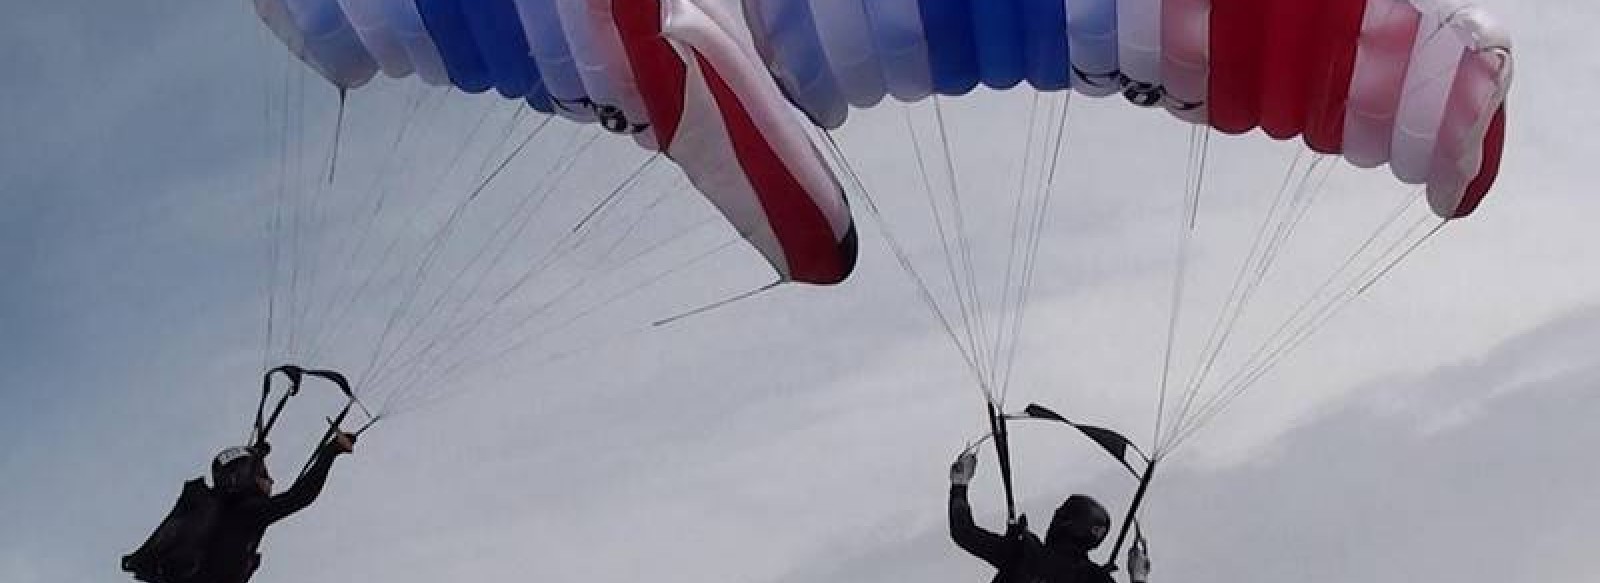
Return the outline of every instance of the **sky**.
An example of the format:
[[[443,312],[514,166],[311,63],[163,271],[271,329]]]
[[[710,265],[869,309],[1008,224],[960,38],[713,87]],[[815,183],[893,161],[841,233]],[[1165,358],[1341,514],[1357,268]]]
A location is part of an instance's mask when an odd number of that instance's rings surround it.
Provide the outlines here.
[[[944,522],[947,463],[985,425],[972,379],[896,264],[879,226],[863,217],[863,260],[855,279],[838,289],[781,288],[662,328],[646,324],[765,283],[753,252],[722,246],[731,232],[699,229],[710,212],[654,164],[630,199],[595,223],[596,240],[620,236],[624,248],[687,233],[582,295],[641,290],[490,362],[410,388],[408,407],[367,433],[314,508],[271,530],[256,581],[433,581],[447,579],[570,581],[975,581],[990,573],[949,544]],[[286,330],[265,331],[267,298],[294,294],[272,262],[276,178],[320,196],[333,93],[298,74],[287,77],[304,110],[283,103],[284,55],[243,2],[174,1],[151,5],[64,0],[13,10],[0,27],[0,214],[0,329],[5,331],[0,394],[0,581],[117,581],[117,558],[135,547],[214,453],[245,438],[263,364],[290,354]],[[1586,218],[1600,212],[1589,192],[1600,62],[1586,42],[1600,9],[1585,1],[1483,2],[1514,34],[1518,59],[1505,166],[1496,192],[1476,216],[1447,227],[1187,445],[1165,466],[1144,512],[1158,581],[1593,581],[1599,573],[1586,558],[1600,536],[1599,467],[1587,461],[1596,438],[1600,283]],[[1181,184],[1188,133],[1164,115],[1075,100],[1064,169],[1072,188],[1051,210],[1010,403],[1038,402],[1145,437],[1170,293],[1174,199],[1127,195]],[[449,102],[399,82],[354,95],[327,217],[359,216],[340,202],[376,175],[405,193],[372,227],[407,254],[432,231],[405,218],[446,216],[434,192],[463,194],[514,132],[468,132],[477,117],[524,130],[538,121],[483,99]],[[1224,290],[1261,201],[1294,153],[1255,136],[1215,140],[1191,291],[1203,301]],[[1088,492],[1121,510],[1132,487],[1097,454],[1057,430],[1029,427],[1016,433],[1020,505],[1041,518],[1067,493]],[[913,175],[892,137],[899,114],[853,120],[842,140],[920,266],[940,259],[915,197],[894,196]],[[981,190],[1009,175],[1027,99],[991,95],[951,105],[964,190]],[[1338,169],[1289,263],[1336,265],[1339,228],[1386,201],[1380,174]],[[464,219],[463,242],[483,235],[586,134],[557,121]],[[599,141],[528,236],[546,243],[587,208],[578,192],[595,197],[647,157],[624,144]],[[328,364],[361,371],[385,311],[405,286],[380,278],[349,327],[330,331]],[[368,272],[336,267],[353,231],[336,219],[300,231],[325,289],[349,289]],[[315,394],[293,408],[278,443],[282,478],[336,402]],[[394,110],[422,100],[407,171],[382,170]],[[992,456],[984,457],[973,497],[983,523],[998,529],[1004,519]],[[1321,278],[1313,265],[1288,265],[1263,304],[1269,313]],[[276,130],[293,125],[307,167],[281,172]],[[972,211],[974,233],[994,235],[1008,218],[1000,206]],[[464,171],[420,188],[467,143]],[[584,272],[563,263],[525,302]],[[649,276],[704,253],[707,259],[648,287]],[[444,250],[441,264],[473,265],[466,246]],[[991,249],[979,248],[980,273],[1002,268]],[[532,260],[532,248],[510,248],[510,265]],[[637,235],[626,230],[633,212],[650,219]],[[495,353],[503,344],[467,342],[462,347]]]

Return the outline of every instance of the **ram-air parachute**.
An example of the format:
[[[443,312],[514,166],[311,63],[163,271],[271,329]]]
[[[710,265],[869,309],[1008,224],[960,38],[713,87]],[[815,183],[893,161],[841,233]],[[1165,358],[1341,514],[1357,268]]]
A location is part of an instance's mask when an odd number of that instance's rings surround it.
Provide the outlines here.
[[[1143,173],[1114,187],[1129,206],[1173,192],[1179,250],[1150,447],[1141,478],[1147,483],[1154,463],[1171,452],[1449,221],[1474,213],[1496,180],[1506,129],[1505,101],[1513,72],[1509,37],[1480,8],[1449,0],[254,0],[261,18],[294,53],[341,89],[358,89],[380,71],[474,93],[492,90],[547,114],[598,125],[675,159],[695,185],[788,282],[838,283],[854,268],[856,240],[846,190],[880,223],[884,238],[984,391],[996,439],[1012,417],[1065,420],[1043,408],[1007,415],[1004,403],[1035,278],[1054,193],[1107,187],[1065,176],[1063,161],[1087,159],[1091,169]],[[1277,141],[1302,140],[1282,178],[1252,170],[1279,187],[1226,294],[1184,375],[1178,374],[1177,331],[1195,311],[1182,309],[1192,252],[1215,134],[1240,135],[1258,130]],[[1337,157],[1360,169],[1385,166],[1398,182],[1418,188],[1366,231],[1353,227],[1354,245],[1303,301],[1255,331],[1258,343],[1241,340],[1251,307],[1281,262],[1335,169]],[[1153,158],[1155,136],[1119,141],[1066,131],[1071,94],[1105,97],[1171,113],[1171,125],[1190,129],[1189,158],[1182,162]],[[1010,215],[1010,238],[1000,238],[1003,269],[985,269],[969,213]],[[907,194],[926,197],[924,218],[877,201]],[[1128,453],[1132,443],[1087,430],[1107,451]],[[1185,168],[1182,185],[1155,186],[1165,168]],[[1066,143],[1089,140],[1098,151],[1069,155]],[[1426,216],[1405,220],[1412,203],[1422,200]],[[918,254],[933,249],[934,266],[918,265]],[[920,229],[934,245],[901,238]],[[960,125],[984,138],[964,141]],[[1257,151],[1246,164],[1266,168]],[[1106,222],[1084,219],[1085,230]]]
[[[845,123],[849,106],[872,107],[888,95],[904,101],[968,94],[980,86],[1006,91],[1025,82],[1037,91],[1073,90],[1095,96],[1121,94],[1136,105],[1164,107],[1180,118],[1235,135],[1259,128],[1277,140],[1302,137],[1309,148],[1323,154],[1339,154],[1362,168],[1387,164],[1402,182],[1426,185],[1434,211],[1447,219],[1469,215],[1495,180],[1503,138],[1503,102],[1511,80],[1510,40],[1481,10],[1450,0],[998,0],[744,0],[755,19],[763,53],[788,92],[818,125],[834,129]]]
[[[1110,555],[1115,561],[1159,462],[1450,220],[1473,213],[1496,180],[1505,130],[1504,104],[1512,73],[1509,39],[1480,8],[1449,0],[741,0],[763,58],[790,98],[826,136],[836,166],[845,170],[890,238],[896,255],[967,364],[984,395],[1011,518],[1016,516],[1006,425],[1011,418],[1067,422],[1113,455],[1140,482]],[[1285,174],[1278,195],[1184,376],[1178,349],[1195,234],[1211,147],[1207,129],[1193,131],[1183,188],[1161,188],[1153,180],[1127,180],[1114,187],[1126,198],[1147,197],[1177,190],[1185,191],[1166,343],[1154,389],[1153,439],[1145,451],[1117,432],[1079,424],[1039,406],[1011,414],[1005,404],[1053,192],[1085,189],[1061,171],[1068,115],[1066,98],[1051,95],[1068,91],[1089,96],[1117,96],[1136,106],[1165,109],[1176,119],[1236,136],[1258,129],[1275,140],[1303,139],[1305,146]],[[1341,156],[1356,167],[1386,166],[1401,183],[1421,186],[1436,220],[1416,219],[1417,229],[1390,229],[1409,207],[1400,205],[1297,307],[1239,351],[1252,303],[1283,255],[1329,177],[1328,156]],[[1015,204],[1010,237],[991,254],[1006,258],[1003,270],[983,271],[971,214]],[[909,223],[874,201],[908,189],[924,191],[929,212]],[[926,232],[944,248],[942,259],[918,264],[892,233]],[[1162,165],[1138,147],[1077,155],[1128,166]],[[885,163],[885,136],[897,133],[885,109],[902,114],[907,155]],[[1095,404],[1058,391],[1072,418],[1102,413]],[[995,93],[1033,93],[1006,107]],[[855,138],[850,117],[873,113]],[[1009,126],[1010,119],[1029,102],[1026,124]],[[909,168],[898,181],[884,166]],[[1110,141],[1072,134],[1078,143]],[[977,134],[981,148],[961,137]]]
[[[493,90],[510,99],[525,99],[535,110],[595,121],[613,132],[633,135],[642,147],[659,149],[682,166],[692,181],[788,281],[822,284],[840,283],[849,273],[855,261],[855,235],[842,191],[803,131],[792,123],[789,107],[752,55],[747,35],[740,35],[686,2],[666,31],[656,3],[591,0],[255,0],[256,12],[287,46],[332,83],[344,89],[358,89],[380,71],[399,78],[414,73],[430,84],[449,83],[469,94]]]

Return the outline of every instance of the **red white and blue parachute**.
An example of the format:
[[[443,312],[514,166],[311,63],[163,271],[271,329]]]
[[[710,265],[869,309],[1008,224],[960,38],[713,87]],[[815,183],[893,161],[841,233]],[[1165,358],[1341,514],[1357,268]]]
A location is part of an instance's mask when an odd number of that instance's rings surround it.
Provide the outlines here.
[[[841,189],[757,61],[761,57],[789,99],[822,127],[839,127],[851,106],[870,107],[889,95],[904,101],[1028,84],[1043,91],[1071,89],[1090,95],[1122,94],[1137,104],[1166,107],[1180,118],[1235,134],[1259,128],[1276,139],[1300,137],[1316,152],[1341,155],[1360,167],[1387,164],[1402,182],[1426,185],[1435,213],[1451,219],[1472,213],[1495,179],[1504,134],[1504,101],[1510,79],[1509,38],[1480,10],[1449,0],[817,0],[683,0],[254,0],[260,17],[295,53],[340,88],[358,88],[380,71],[477,93],[491,89],[544,111],[601,123],[677,160],[696,184],[788,280],[831,284],[844,278],[854,262],[853,231]]]
[[[839,127],[849,106],[869,107],[888,96],[911,102],[935,94],[964,94],[980,85],[1004,89],[1026,82],[1039,90],[1115,94],[1233,134],[1260,128],[1278,140],[1301,136],[1317,153],[1340,154],[1362,168],[1386,163],[1403,182],[1426,185],[1436,214],[1450,218],[1468,215],[1493,183],[1504,137],[1504,101],[1510,76],[1509,39],[1481,12],[1453,0],[1164,0],[747,0],[742,4],[709,0],[471,0],[255,0],[260,17],[293,51],[341,89],[361,86],[381,70],[392,78],[410,75],[472,93],[490,90],[578,120],[595,120],[679,161],[697,185],[788,280],[828,284],[843,279],[853,264],[853,231],[843,194],[755,60],[750,31],[785,94],[822,127]]]
[[[613,132],[633,135],[642,147],[657,149],[679,163],[694,184],[787,281],[832,285],[847,277],[855,264],[855,232],[843,192],[761,64],[740,21],[719,10],[704,10],[700,1],[522,0],[254,0],[258,15],[291,50],[338,87],[354,90],[381,72],[398,78],[414,74],[432,85],[450,84],[470,94],[494,90],[507,98],[525,99],[534,109],[601,124]]]
[[[1329,277],[1333,292],[1316,291],[1214,394],[1219,408],[1446,222],[1473,213],[1496,180],[1505,134],[1505,103],[1512,76],[1510,38],[1484,12],[1459,0],[254,0],[258,15],[293,52],[340,89],[357,89],[381,72],[475,93],[494,91],[546,113],[601,126],[674,159],[697,187],[786,280],[827,285],[845,280],[855,265],[856,234],[839,176],[868,191],[831,131],[890,99],[932,102],[941,144],[921,149],[907,114],[910,150],[926,190],[960,191],[939,98],[963,96],[980,90],[1058,92],[1059,129],[1039,124],[976,144],[986,155],[984,201],[949,197],[958,222],[963,203],[989,204],[1011,186],[994,184],[1005,163],[1021,162],[1020,182],[1037,181],[1039,189],[1018,188],[1017,218],[1023,216],[1022,196],[1038,196],[1035,215],[1045,215],[1066,125],[1066,90],[1090,96],[1119,96],[1137,106],[1166,109],[1195,135],[1261,133],[1278,140],[1301,139],[1315,159],[1296,183],[1292,164],[1279,194],[1295,200],[1272,209],[1236,282],[1221,315],[1189,397],[1197,396],[1240,313],[1310,203],[1311,177],[1325,157],[1341,157],[1359,168],[1386,166],[1400,182],[1424,187],[1435,228],[1417,239],[1407,230],[1392,244],[1363,243],[1350,258],[1370,252],[1371,267],[1348,260]],[[960,223],[949,234],[934,216],[960,310],[941,321],[983,383],[1004,390],[1044,220],[1013,221],[1012,255],[1027,248],[1016,274],[1007,266],[994,330],[980,317],[957,339],[955,320],[987,312]],[[1190,417],[1187,396],[1168,433],[1172,447],[1217,410],[1206,404]],[[1187,209],[1197,208],[1207,142],[1194,140]],[[876,155],[902,145],[873,134]],[[928,168],[939,164],[945,172],[930,181]],[[1009,139],[1018,156],[998,151]]]
[[[745,0],[764,56],[790,96],[818,124],[832,129],[845,123],[850,106],[871,107],[887,96],[913,102],[932,95],[961,96],[981,86],[1004,91],[1025,82],[1040,91],[1072,90],[1095,96],[1122,94],[1137,105],[1165,107],[1180,118],[1234,134],[1260,129],[1280,141],[1300,136],[1316,153],[1339,154],[1362,168],[1387,164],[1404,183],[1425,184],[1435,213],[1450,219],[1471,214],[1496,177],[1503,138],[1503,103],[1511,79],[1510,40],[1482,11],[1455,0],[770,0]]]

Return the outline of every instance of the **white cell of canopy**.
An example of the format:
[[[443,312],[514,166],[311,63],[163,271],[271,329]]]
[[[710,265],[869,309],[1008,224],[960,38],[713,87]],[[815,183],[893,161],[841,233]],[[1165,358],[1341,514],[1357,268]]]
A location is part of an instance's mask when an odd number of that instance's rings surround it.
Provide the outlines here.
[[[615,93],[606,70],[606,63],[599,58],[586,0],[556,0],[555,5],[560,15],[562,27],[572,56],[587,96],[597,104],[615,105]]]
[[[605,61],[601,58],[596,46],[598,44],[586,0],[553,0],[559,13],[561,24],[579,76],[582,81],[585,95],[597,105],[617,106],[617,95]]]
[[[324,0],[285,0],[285,4],[302,34],[307,54],[321,62],[326,70],[335,74],[333,82],[341,87],[352,89],[363,85],[376,75],[378,68],[377,63],[362,44],[353,27],[337,3]]]
[[[1427,181],[1444,111],[1465,47],[1459,38],[1444,27],[1444,16],[1435,11],[1421,14],[1416,42],[1413,47],[1391,137],[1390,167],[1395,176],[1405,183],[1420,184]]]
[[[337,0],[349,20],[362,44],[377,63],[382,71],[391,78],[402,78],[410,75],[416,71],[404,46],[389,23],[384,4],[385,0]]]
[[[881,65],[876,57],[877,52],[866,10],[861,0],[809,0],[815,26],[824,54],[845,100],[855,107],[869,107],[878,103],[885,95],[886,87]]]
[[[1503,101],[1509,78],[1509,39],[1480,11],[1463,8],[1459,2],[1416,0],[1368,0],[1347,109],[1344,148],[1346,158],[1358,166],[1371,167],[1387,162],[1397,178],[1412,184],[1428,184],[1432,204],[1437,208],[1454,208],[1466,186],[1479,171],[1484,136],[1493,115]]]
[[[571,105],[589,96],[568,42],[561,15],[556,6],[556,0],[516,0],[516,6],[529,47],[547,90],[558,103],[556,109],[560,115],[578,122],[592,122],[596,119],[592,110]]]
[[[765,52],[761,56],[773,76],[779,80],[788,97],[818,125],[828,128],[838,128],[848,118],[848,104],[823,51],[815,25],[807,23],[810,6],[805,0],[747,0],[744,4],[746,27],[757,38]]]
[[[1162,7],[1161,36],[1161,75],[1165,89],[1171,98],[1182,103],[1201,104],[1197,108],[1186,110],[1172,109],[1173,114],[1182,119],[1195,123],[1206,123],[1206,103],[1209,88],[1210,32],[1209,22],[1210,0],[1164,0]]]
[[[419,78],[429,85],[441,86],[450,85],[449,75],[438,49],[424,23],[413,0],[381,0],[380,4],[388,26],[406,53]]]
[[[1446,19],[1447,26],[1465,46],[1444,112],[1427,181],[1430,204],[1442,214],[1458,207],[1467,186],[1481,172],[1484,138],[1495,114],[1503,106],[1513,73],[1510,37],[1484,12],[1473,7],[1453,8]]]
[[[613,11],[613,0],[585,0],[587,22],[590,32],[590,50],[594,51],[592,61],[599,64],[599,73],[605,77],[612,95],[611,101],[602,103],[621,109],[631,126],[649,126],[650,117],[636,80],[618,29]],[[640,146],[653,151],[658,149],[655,133],[651,130],[630,134]]]
[[[886,90],[890,95],[903,102],[914,102],[928,97],[933,91],[931,70],[926,39],[921,14],[916,0],[862,0]]]
[[[322,76],[331,80],[333,76],[330,72],[326,71],[321,63],[309,58],[306,54],[305,43],[302,33],[281,0],[254,0],[254,6],[258,15],[274,35],[279,38],[292,54],[305,62],[317,71]]]
[[[254,0],[257,13],[272,31],[300,58],[337,86],[347,89],[360,87],[370,80],[378,70],[377,64],[362,46],[351,25],[335,3],[316,0]]]
[[[1421,16],[1407,0],[1368,0],[1362,24],[1346,109],[1343,150],[1345,158],[1355,165],[1368,168],[1379,166],[1390,159],[1393,132]]]
[[[1076,72],[1074,76],[1074,89],[1086,95],[1095,96],[1105,96],[1120,92],[1120,86],[1114,77],[1120,70],[1119,58],[1118,0],[1068,0],[1066,4],[1069,57]]]
[[[1419,0],[1416,4],[1424,13],[1393,136],[1391,167],[1398,177],[1412,183],[1429,182],[1431,188],[1444,188],[1444,184],[1434,185],[1434,179],[1446,179],[1445,168],[1435,169],[1436,164],[1460,165],[1462,155],[1479,149],[1488,123],[1503,100],[1510,73],[1510,40],[1483,11],[1470,8],[1455,0]],[[1441,139],[1445,136],[1454,141],[1467,139],[1475,143],[1471,150],[1462,151],[1459,144],[1445,144]],[[1441,148],[1453,150],[1453,154],[1440,153]],[[1474,174],[1479,160],[1471,164]]]
[[[1119,62],[1122,73],[1133,81],[1155,85],[1162,85],[1162,0],[1116,0],[1117,33]]]

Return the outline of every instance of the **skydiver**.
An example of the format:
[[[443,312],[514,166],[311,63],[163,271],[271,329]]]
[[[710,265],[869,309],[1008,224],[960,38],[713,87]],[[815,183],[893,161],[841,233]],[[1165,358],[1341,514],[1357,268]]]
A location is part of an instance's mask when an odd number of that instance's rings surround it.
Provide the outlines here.
[[[174,523],[176,528],[192,530],[185,533],[168,533],[166,542],[161,541],[166,524],[137,552],[124,559],[124,569],[135,573],[137,578],[154,583],[245,583],[252,577],[261,561],[257,549],[268,527],[311,505],[322,492],[334,461],[340,455],[352,453],[356,438],[354,434],[336,430],[330,439],[318,448],[305,472],[283,493],[272,495],[273,481],[264,462],[271,446],[230,447],[216,456],[211,465],[213,487],[207,495],[205,516]],[[173,541],[197,540],[192,550],[175,549]],[[186,560],[172,561],[171,557],[186,557]]]
[[[948,507],[950,535],[959,547],[995,567],[998,571],[991,583],[1111,583],[1114,568],[1096,564],[1088,558],[1088,553],[1102,543],[1110,527],[1110,518],[1104,507],[1092,498],[1084,495],[1072,495],[1055,511],[1043,542],[1028,530],[1025,518],[1021,518],[1002,535],[985,530],[975,524],[968,498],[968,486],[975,472],[978,457],[972,452],[965,452],[951,465],[950,476],[951,484]],[[1127,565],[1130,583],[1146,583],[1151,564],[1142,546],[1136,545],[1130,549]]]

